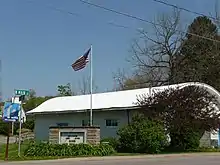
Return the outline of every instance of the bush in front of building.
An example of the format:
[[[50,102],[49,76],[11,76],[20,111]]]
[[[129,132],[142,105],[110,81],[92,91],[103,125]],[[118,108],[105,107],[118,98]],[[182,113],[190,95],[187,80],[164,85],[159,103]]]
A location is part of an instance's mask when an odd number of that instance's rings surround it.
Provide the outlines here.
[[[119,142],[117,138],[113,137],[107,137],[109,138],[105,138],[101,140],[101,143],[104,144],[108,144],[112,146],[116,151],[118,150]]]
[[[164,123],[165,127],[167,131],[170,136],[170,148],[175,151],[186,151],[198,148],[201,139],[205,132],[210,132],[219,128],[220,118],[220,114],[217,109],[216,105],[218,105],[218,100],[215,96],[210,93],[210,91],[200,86],[187,86],[183,87],[168,88],[160,92],[155,93],[149,97],[146,95],[140,96],[137,100],[137,104],[141,113],[142,113],[147,117],[153,120],[159,120]]]
[[[69,144],[71,145],[65,144],[56,144],[44,143],[40,143],[32,142],[34,143],[30,143],[26,150],[24,152],[24,156],[39,157],[57,156],[61,157],[65,157],[84,156],[105,156],[110,155],[115,153],[115,151],[113,147],[107,144],[94,145],[86,144]]]
[[[125,126],[118,131],[119,141],[119,145],[118,147],[120,152],[135,153],[150,153],[150,154],[162,152],[167,143],[167,137],[165,132],[165,128],[163,126],[160,122],[151,120],[144,117],[144,115],[140,114],[136,114],[132,119],[131,123],[126,126]]]
[[[170,134],[170,136],[172,140],[169,147],[168,148],[169,151],[174,152],[178,152],[194,150],[198,149],[200,144],[201,133],[190,128],[183,130],[180,132],[172,130]]]

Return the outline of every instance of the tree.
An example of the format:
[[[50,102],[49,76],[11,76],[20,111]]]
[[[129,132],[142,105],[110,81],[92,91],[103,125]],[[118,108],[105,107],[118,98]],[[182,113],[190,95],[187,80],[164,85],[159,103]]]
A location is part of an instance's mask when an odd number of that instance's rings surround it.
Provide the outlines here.
[[[119,137],[120,150],[123,152],[136,153],[158,153],[162,151],[166,143],[166,137],[165,130],[163,126],[160,122],[147,119],[141,114],[137,114],[132,118],[132,122],[130,124],[119,129],[118,133]]]
[[[174,71],[174,67],[173,62],[178,55],[181,48],[181,43],[183,39],[183,35],[182,30],[180,24],[180,11],[174,10],[172,14],[164,14],[158,17],[158,19],[154,23],[153,28],[154,34],[148,33],[149,29],[145,30],[138,30],[139,35],[138,39],[134,40],[131,49],[131,56],[128,60],[134,70],[133,74],[128,78],[124,77],[124,81],[119,82],[119,86],[122,90],[124,84],[129,84],[132,86],[136,83],[135,87],[141,87],[158,86],[173,83],[173,77],[176,76],[173,71]],[[116,80],[121,80],[120,77]],[[132,82],[133,83],[127,83]]]
[[[23,104],[24,111],[26,111],[26,112],[35,108],[44,102],[54,97],[52,96],[48,96],[44,97],[34,97],[29,99],[24,103],[26,104]]]
[[[186,34],[181,31],[180,24],[180,12],[175,10],[173,15],[162,15],[158,20],[154,22],[154,31],[155,37],[152,36],[144,30],[139,30],[140,37],[136,40],[134,42],[132,46],[132,55],[129,61],[134,71],[127,76],[122,72],[116,76],[118,84],[120,90],[127,89],[147,87],[164,85],[192,81],[204,82],[214,87],[218,90],[220,90],[220,35],[219,37],[216,24],[219,26],[218,18],[216,22],[211,21],[208,17],[202,16],[197,17],[189,26]]]
[[[57,86],[58,89],[57,88],[58,92],[59,94],[57,95],[62,96],[72,96],[73,94],[73,92],[72,92],[70,83],[65,84],[67,85],[58,85],[58,88]]]
[[[78,86],[78,91],[77,93],[81,95],[90,94],[90,87],[91,89],[90,83],[91,85],[90,77],[83,77],[82,80],[79,81]],[[93,85],[93,92],[96,92],[98,88],[97,84],[96,86],[94,79],[92,83]]]
[[[114,81],[114,91],[123,90],[127,90],[140,88],[148,86],[150,86],[150,83],[143,83],[145,82],[145,78],[144,80],[143,75],[142,77],[138,75],[134,75],[130,76],[125,74],[127,73],[123,70],[118,70],[118,71],[116,74],[115,72],[113,77]]]
[[[171,137],[171,144],[176,145],[175,148],[179,148],[183,150],[188,149],[193,143],[186,144],[185,139],[189,138],[189,134],[192,135],[196,135],[198,141],[205,131],[217,130],[219,125],[220,119],[220,113],[216,109],[216,105],[218,105],[217,98],[209,93],[208,91],[202,88],[190,86],[191,87],[179,88],[175,89],[173,88],[167,89],[161,92],[155,93],[151,96],[141,96],[138,98],[137,105],[140,106],[140,111],[146,115],[146,117],[156,120],[162,121],[166,129]],[[195,148],[195,141],[193,145]]]
[[[26,112],[35,108],[41,104],[49,99],[53,98],[53,96],[40,97],[32,96],[34,97],[30,97],[27,101],[26,99],[25,104],[23,104],[24,111]],[[27,120],[23,125],[22,127],[25,128],[29,129],[33,131],[34,129],[34,118],[32,116],[28,116],[27,119]]]
[[[29,93],[29,98],[33,98],[36,97],[36,91],[34,89],[30,89],[29,91],[30,95]]]
[[[218,36],[218,32],[217,27],[210,19],[204,16],[201,16],[196,18],[188,28],[188,33],[183,43],[181,48],[180,53],[176,61],[179,64],[175,66],[175,71],[178,76],[174,78],[176,83],[181,82],[194,81],[206,83],[214,87],[220,91],[220,36]],[[204,37],[213,39],[213,41],[192,35],[191,33]]]

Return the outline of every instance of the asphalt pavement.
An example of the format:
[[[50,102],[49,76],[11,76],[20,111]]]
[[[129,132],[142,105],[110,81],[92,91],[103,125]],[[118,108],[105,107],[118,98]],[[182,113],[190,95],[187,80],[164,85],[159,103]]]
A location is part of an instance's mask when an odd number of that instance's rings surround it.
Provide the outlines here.
[[[178,165],[219,165],[220,163],[220,153],[205,153],[207,154],[201,153],[203,154],[190,154],[162,155],[158,155],[152,156],[154,155],[146,156],[126,156],[108,157],[94,158],[96,157],[90,158],[73,158],[69,159],[51,160],[43,160],[31,161],[9,162],[0,162],[0,165],[26,165],[30,164],[39,165],[61,165],[59,164],[66,165],[116,165],[114,164],[121,165],[147,165]]]

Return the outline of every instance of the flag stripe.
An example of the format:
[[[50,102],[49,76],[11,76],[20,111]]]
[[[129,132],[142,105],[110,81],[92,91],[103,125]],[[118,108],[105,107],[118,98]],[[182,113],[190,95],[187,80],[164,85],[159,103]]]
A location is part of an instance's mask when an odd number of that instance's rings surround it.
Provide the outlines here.
[[[71,67],[74,69],[74,70],[80,68],[85,65],[85,67],[87,62],[80,62],[82,63],[78,63],[77,65]]]
[[[77,65],[79,63],[84,61],[84,56],[81,56],[80,58],[75,61],[73,65]]]
[[[81,65],[80,67],[76,68],[74,68],[74,71],[77,71],[82,69],[85,68],[86,65]]]
[[[74,67],[72,68],[76,71],[82,69],[87,65],[85,64],[87,63],[89,62],[87,60],[86,62],[86,63],[84,62],[85,63],[81,63],[81,64]]]
[[[86,64],[89,62],[88,57],[88,56],[90,52],[91,48],[88,50],[87,51],[84,55],[80,57],[72,64],[72,69],[73,67],[74,71],[77,71],[82,69],[85,68]]]
[[[83,62],[84,64],[84,60],[85,59],[82,58],[78,59],[74,64],[73,62],[72,67],[77,67],[77,66],[82,64]]]
[[[71,65],[74,67],[78,65],[80,65],[84,63],[86,63],[84,62],[89,60],[87,58],[85,61],[84,57],[82,58],[81,58]]]

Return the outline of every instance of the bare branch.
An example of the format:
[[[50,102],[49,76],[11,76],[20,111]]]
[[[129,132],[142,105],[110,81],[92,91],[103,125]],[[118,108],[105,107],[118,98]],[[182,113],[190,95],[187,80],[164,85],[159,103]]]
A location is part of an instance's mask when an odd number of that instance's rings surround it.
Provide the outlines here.
[[[183,34],[179,33],[180,23],[180,12],[175,9],[172,15],[167,15],[163,14],[155,21],[164,26],[156,26],[156,24],[153,26],[154,30],[154,36],[151,35],[144,30],[138,30],[140,36],[139,39],[134,41],[131,48],[132,50],[132,55],[129,61],[135,69],[138,76],[145,77],[145,81],[153,83],[155,85],[160,85],[169,83],[173,80],[169,78],[174,76],[172,72],[174,58],[176,57],[175,55],[179,52],[180,48],[180,44],[183,39]],[[148,79],[147,76],[145,76],[148,75]]]
[[[81,79],[78,83],[79,94],[84,94],[82,95],[89,94],[90,94],[90,78],[88,77],[83,77],[82,80]],[[96,86],[93,80],[93,92],[97,92],[98,86],[97,88],[97,84]]]

